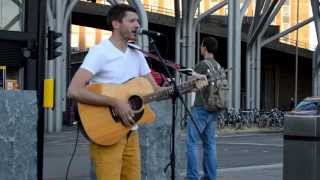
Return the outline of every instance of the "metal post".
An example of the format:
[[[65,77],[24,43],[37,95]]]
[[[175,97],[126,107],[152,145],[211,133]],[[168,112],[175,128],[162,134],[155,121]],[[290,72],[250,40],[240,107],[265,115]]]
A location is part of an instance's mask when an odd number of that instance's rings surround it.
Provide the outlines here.
[[[66,0],[65,1],[63,5],[63,11],[64,15],[62,21],[61,31],[63,35],[62,38],[62,81],[62,110],[65,111],[66,111],[66,100],[67,82],[68,82],[67,77],[67,47],[67,39],[68,35],[67,34],[69,31],[66,29],[70,28],[69,23],[71,14],[73,9],[78,2],[80,0],[69,0],[69,5],[67,5]]]
[[[256,71],[256,52],[257,48],[256,47],[256,43],[254,43],[252,49],[252,54],[251,58],[252,56],[251,65],[251,75],[250,73],[251,79],[251,88],[250,86],[251,90],[251,108],[255,108],[256,106],[256,100],[255,102],[256,94],[255,87],[256,79],[256,75],[255,77]]]
[[[313,66],[313,96],[319,96],[320,94],[319,81],[319,75],[320,77],[319,70],[320,65],[319,52],[320,50],[319,45],[318,45],[315,50],[313,54],[313,64],[312,62]]]
[[[233,44],[234,48],[234,55],[233,59],[234,69],[234,78],[233,78],[235,82],[233,83],[235,84],[234,89],[233,95],[234,107],[236,109],[240,109],[241,93],[241,26],[240,21],[241,23],[240,16],[240,1],[236,0],[235,0],[234,9],[234,34],[234,40]]]
[[[180,57],[181,52],[180,48],[181,44],[181,26],[180,9],[180,5],[179,0],[175,0],[174,2],[175,12],[175,23],[176,27],[175,36],[175,61],[176,63],[180,63],[181,62]]]
[[[245,16],[245,13],[251,2],[251,0],[245,0],[243,3],[243,4],[240,10],[240,21],[241,19],[240,24],[242,24],[244,16]]]
[[[233,73],[234,75],[233,58],[233,48],[232,44],[234,39],[233,38],[234,35],[233,34],[234,22],[233,24],[234,18],[234,0],[230,0],[228,4],[228,57],[228,69],[230,69],[232,70],[228,72],[228,80],[230,89],[229,94],[229,103],[228,108],[234,107],[234,102],[233,98],[234,86]]]
[[[50,133],[54,132],[53,131],[54,123],[54,113],[53,109],[45,109],[45,113],[44,111],[45,117],[45,130]],[[55,65],[54,61],[48,61],[47,57],[46,60],[46,73],[45,71],[46,77],[44,78],[49,79],[55,79]],[[52,28],[54,27],[54,17],[52,9],[51,2],[49,1],[47,1],[47,12],[48,26]]]
[[[252,52],[251,47],[247,47],[246,54],[246,107],[247,109],[251,109],[252,108],[251,101],[252,96],[250,95],[252,95],[251,90],[251,81],[252,83],[251,76],[252,78],[251,73],[252,69],[251,65],[252,67]]]
[[[237,0],[230,0],[228,6],[228,41],[228,68],[229,68],[233,69],[228,73],[228,77],[230,85],[230,90],[229,97],[231,101],[229,103],[229,108],[232,107],[236,109],[240,109],[241,91],[241,51],[240,53],[241,45],[241,26],[240,21],[241,23],[240,10],[240,2]]]
[[[298,62],[299,64],[298,57],[298,43],[299,33],[299,29],[297,29],[296,36],[296,47],[295,64],[295,90],[294,92],[295,96],[294,94],[295,102],[295,106],[297,105],[298,97]],[[296,16],[297,20],[297,25],[299,22],[299,7],[300,3],[299,0],[297,0],[297,10],[296,8],[297,14],[297,18]]]
[[[256,46],[256,69],[255,88],[256,92],[255,93],[255,107],[256,109],[260,109],[261,105],[260,104],[261,98],[260,94],[261,96],[261,38],[263,37],[259,36],[257,39]]]
[[[262,7],[263,7],[264,0],[260,0],[262,1],[256,1],[256,6],[254,15],[252,23],[249,30],[248,37],[247,47],[246,56],[246,108],[251,110],[254,106],[254,86],[253,84],[255,76],[254,77],[255,57],[255,48],[254,43],[250,42],[250,38],[251,40],[255,30],[256,29],[260,19]]]
[[[45,109],[46,128],[47,132],[51,133],[54,132],[54,128],[53,130],[54,124],[54,112],[52,108],[48,109]],[[55,73],[54,65],[54,61],[47,61],[46,64],[47,70],[46,75],[47,73],[46,78],[47,79],[54,79],[54,71]]]
[[[251,82],[247,83],[251,85],[250,89],[253,97],[254,98],[253,105],[254,108],[260,109],[261,95],[261,56],[262,38],[267,29],[278,12],[285,1],[286,0],[275,1],[265,0],[263,8],[262,8],[261,4],[256,4],[259,5],[259,6],[255,13],[254,21],[251,27],[249,35],[248,47],[251,47],[252,53],[253,62],[252,64],[254,73],[250,74],[253,76],[250,78],[247,77],[247,80],[251,80]],[[262,14],[260,19],[260,13],[259,9],[262,10]],[[254,24],[256,24],[255,28]]]
[[[320,73],[319,75],[320,63],[320,24],[320,20],[319,1],[311,1],[312,8],[313,14],[314,23],[316,31],[317,36],[318,44],[314,52],[313,58],[313,62],[314,66],[313,69],[313,84],[314,88],[313,95],[320,95],[320,90],[319,79]]]
[[[54,131],[57,132],[62,128],[62,82],[62,57],[60,56],[55,59],[55,101],[54,116],[55,122],[54,127]],[[62,8],[61,9],[63,1],[57,1],[56,4],[56,24],[55,31],[62,33],[61,32],[62,20],[63,12],[61,12]]]
[[[47,6],[48,8],[48,20],[50,28],[55,31],[63,34],[61,41],[63,46],[59,48],[63,55],[58,57],[51,63],[47,62],[48,70],[54,70],[54,72],[49,71],[47,73],[47,77],[51,77],[55,79],[55,103],[54,110],[47,110],[46,113],[48,128],[48,132],[57,132],[61,131],[62,127],[63,113],[66,109],[66,81],[67,83],[66,74],[67,69],[66,62],[67,55],[66,51],[68,47],[66,42],[67,40],[67,33],[66,29],[68,28],[68,21],[70,17],[73,8],[79,0],[71,0],[73,1],[63,0],[65,1],[48,2]]]

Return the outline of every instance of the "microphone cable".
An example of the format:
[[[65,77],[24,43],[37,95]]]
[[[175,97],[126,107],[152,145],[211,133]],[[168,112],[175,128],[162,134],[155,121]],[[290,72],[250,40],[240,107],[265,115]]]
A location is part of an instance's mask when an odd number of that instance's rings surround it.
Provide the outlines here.
[[[69,171],[71,166],[71,164],[76,153],[78,143],[79,139],[80,129],[79,121],[77,124],[76,141],[75,139],[74,149],[71,156],[70,160],[69,160],[66,172],[65,180],[68,180]]]

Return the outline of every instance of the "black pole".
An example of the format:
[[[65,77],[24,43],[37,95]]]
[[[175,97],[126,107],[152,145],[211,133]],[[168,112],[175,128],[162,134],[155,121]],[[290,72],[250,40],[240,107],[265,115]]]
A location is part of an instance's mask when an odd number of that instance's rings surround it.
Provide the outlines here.
[[[160,62],[162,65],[170,80],[171,85],[173,85],[174,92],[173,92],[171,96],[172,102],[172,119],[171,140],[171,144],[170,149],[171,147],[170,161],[166,167],[165,168],[165,172],[167,168],[167,167],[171,165],[171,180],[175,180],[175,137],[176,117],[176,101],[177,97],[180,99],[186,110],[192,122],[196,128],[201,138],[203,139],[203,136],[198,126],[195,122],[183,98],[178,88],[173,76],[169,70],[167,65],[165,64],[165,60],[162,58],[158,48],[157,47],[153,39],[150,36],[150,44],[151,44],[160,60]]]
[[[38,34],[38,40],[37,38],[38,43],[38,47],[37,70],[37,74],[36,79],[37,87],[38,109],[38,115],[37,138],[37,178],[38,180],[42,180],[43,178],[43,159],[44,137],[44,108],[42,107],[43,95],[43,81],[45,77],[45,63],[46,41],[46,6],[47,0],[38,0]]]
[[[150,44],[151,44],[160,60],[160,62],[164,68],[165,72],[168,76],[170,80],[170,82],[174,87],[174,92],[171,96],[172,102],[172,120],[171,135],[171,139],[170,152],[171,150],[170,157],[170,161],[166,167],[165,170],[166,172],[167,167],[170,166],[171,166],[171,179],[174,180],[175,178],[175,131],[176,111],[176,102],[177,92],[175,91],[179,90],[176,88],[177,86],[175,81],[174,80],[173,76],[166,65],[164,60],[161,56],[159,51],[153,39],[150,36]]]
[[[176,119],[176,97],[172,97],[172,125],[171,134],[172,132],[171,139],[171,152],[170,157],[171,163],[170,161],[171,169],[171,179],[175,179],[175,158],[176,160],[175,153],[175,133],[176,121],[175,123]]]

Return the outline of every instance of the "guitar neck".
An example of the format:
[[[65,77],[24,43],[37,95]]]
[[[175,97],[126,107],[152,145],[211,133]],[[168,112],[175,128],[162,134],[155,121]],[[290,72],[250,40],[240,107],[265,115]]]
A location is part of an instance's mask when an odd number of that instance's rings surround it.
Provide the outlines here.
[[[159,91],[154,92],[143,97],[144,103],[146,103],[146,104],[153,101],[161,100],[169,98],[175,92],[175,88],[172,86],[171,86]],[[177,86],[177,89],[181,92],[179,93],[184,94],[191,91],[195,86],[195,82],[198,80],[189,80],[191,81],[187,81]]]

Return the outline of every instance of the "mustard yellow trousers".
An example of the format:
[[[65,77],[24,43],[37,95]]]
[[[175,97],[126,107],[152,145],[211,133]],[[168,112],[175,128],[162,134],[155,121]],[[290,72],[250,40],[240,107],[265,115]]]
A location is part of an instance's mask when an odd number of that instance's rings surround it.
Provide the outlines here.
[[[128,135],[123,137],[119,142],[113,145],[109,146],[100,146],[92,143],[90,146],[90,153],[91,157],[94,167],[96,175],[97,180],[141,180],[141,173],[140,152],[138,132],[136,131],[131,131]]]

